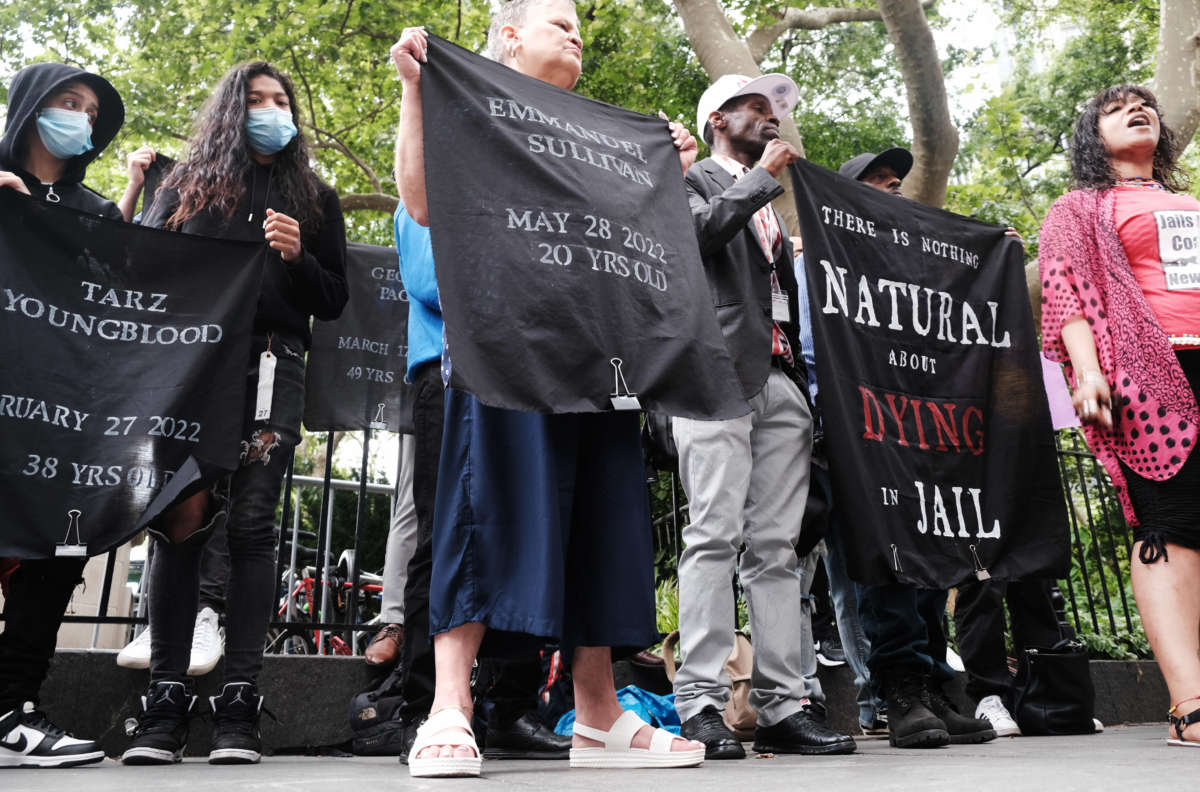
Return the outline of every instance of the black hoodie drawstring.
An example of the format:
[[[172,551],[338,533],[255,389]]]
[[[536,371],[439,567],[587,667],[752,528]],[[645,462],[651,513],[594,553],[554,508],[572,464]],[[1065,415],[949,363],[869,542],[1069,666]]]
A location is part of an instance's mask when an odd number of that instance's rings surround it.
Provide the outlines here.
[[[248,223],[253,222],[254,214],[253,210],[255,205],[258,166],[252,166],[252,187],[250,193],[249,199],[250,210],[247,220]],[[264,209],[263,213],[265,216],[266,204],[269,199],[269,193],[273,169],[272,167],[268,172],[266,188],[266,192],[264,195]]]

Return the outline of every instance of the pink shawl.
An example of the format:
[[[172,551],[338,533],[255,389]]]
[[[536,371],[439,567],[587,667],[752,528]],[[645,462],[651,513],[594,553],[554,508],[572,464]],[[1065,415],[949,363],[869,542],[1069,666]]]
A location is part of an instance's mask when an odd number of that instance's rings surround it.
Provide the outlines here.
[[[1112,390],[1114,429],[1110,432],[1090,424],[1082,428],[1088,443],[1112,479],[1129,525],[1138,525],[1118,459],[1141,476],[1158,481],[1170,479],[1183,465],[1196,442],[1200,410],[1169,340],[1137,284],[1114,224],[1115,190],[1074,190],[1055,201],[1041,228],[1038,262],[1042,286],[1042,344],[1046,357],[1065,364],[1068,378],[1074,388],[1076,378],[1060,335],[1063,324],[1073,316],[1085,316],[1096,342],[1099,362]]]

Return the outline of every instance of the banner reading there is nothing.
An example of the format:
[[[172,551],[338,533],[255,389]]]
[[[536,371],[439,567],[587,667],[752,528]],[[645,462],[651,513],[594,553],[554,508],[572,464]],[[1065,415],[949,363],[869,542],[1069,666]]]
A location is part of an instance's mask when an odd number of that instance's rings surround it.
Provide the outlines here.
[[[801,160],[792,168],[815,339],[820,407],[849,572],[859,582],[946,588],[970,579],[1062,577],[1068,565],[1067,521],[1019,242],[1004,235],[1004,230],[886,193]]]

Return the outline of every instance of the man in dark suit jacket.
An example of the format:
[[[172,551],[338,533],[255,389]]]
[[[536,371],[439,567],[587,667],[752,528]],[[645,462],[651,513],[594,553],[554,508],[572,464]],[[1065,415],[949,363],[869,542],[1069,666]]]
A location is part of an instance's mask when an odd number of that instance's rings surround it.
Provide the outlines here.
[[[795,330],[797,307],[791,245],[782,220],[769,203],[784,190],[776,180],[800,152],[779,137],[779,116],[791,111],[799,95],[795,84],[783,74],[753,79],[730,74],[714,83],[699,100],[698,126],[714,155],[688,169],[686,187],[713,302],[743,393],[753,409],[747,417],[724,421],[673,420],[683,484],[689,499],[691,522],[684,529],[685,548],[679,563],[679,619],[683,660],[673,684],[685,737],[705,742],[707,759],[742,758],[746,753],[721,719],[730,681],[722,667],[733,647],[735,610],[730,583],[742,544],[741,579],[748,599],[755,646],[751,705],[758,714],[754,750],[775,753],[851,753],[855,741],[828,728],[804,678],[802,653],[812,652],[811,633],[801,628],[808,614],[803,607],[796,550],[808,490],[813,421],[806,397],[797,383],[805,381]]]

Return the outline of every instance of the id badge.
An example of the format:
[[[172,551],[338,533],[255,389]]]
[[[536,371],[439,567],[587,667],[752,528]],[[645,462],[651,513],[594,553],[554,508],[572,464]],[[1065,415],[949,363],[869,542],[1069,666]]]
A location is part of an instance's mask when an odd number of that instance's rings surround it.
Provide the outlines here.
[[[791,322],[787,291],[772,291],[772,320],[778,322]]]
[[[255,412],[254,420],[268,420],[271,414],[276,358],[268,349],[262,353],[260,357]]]

